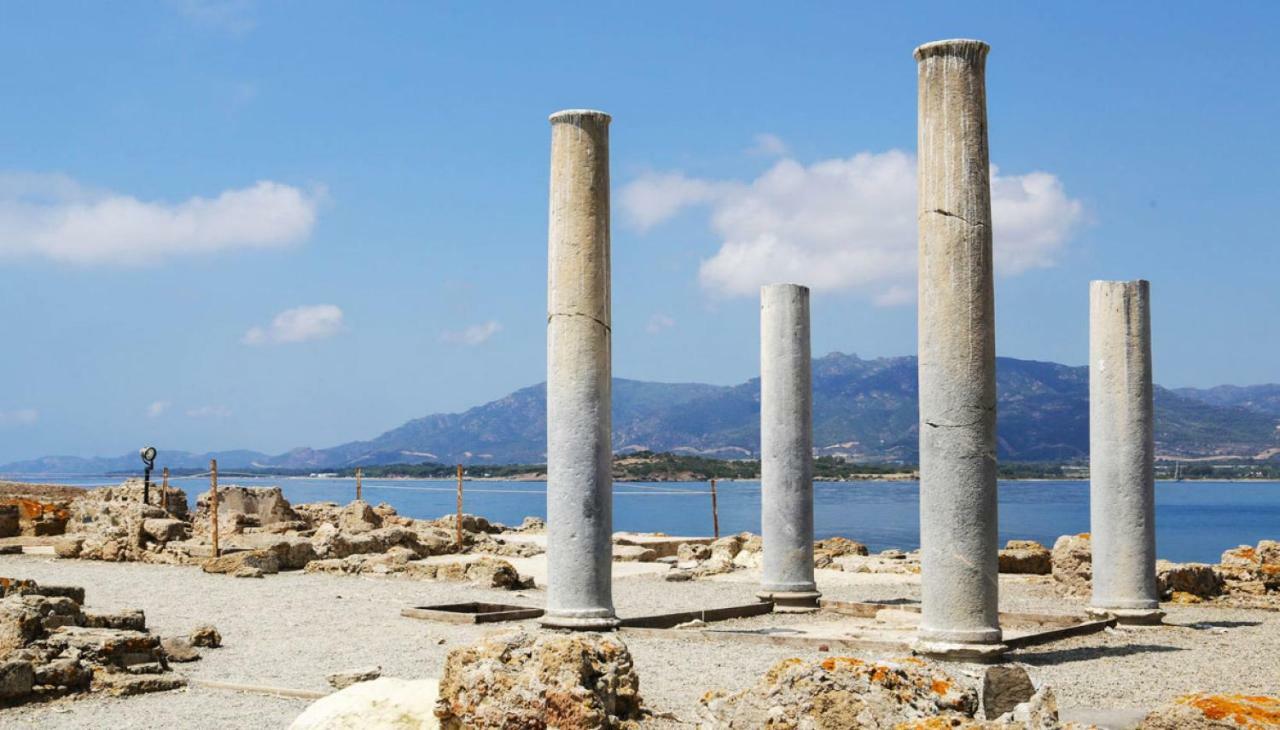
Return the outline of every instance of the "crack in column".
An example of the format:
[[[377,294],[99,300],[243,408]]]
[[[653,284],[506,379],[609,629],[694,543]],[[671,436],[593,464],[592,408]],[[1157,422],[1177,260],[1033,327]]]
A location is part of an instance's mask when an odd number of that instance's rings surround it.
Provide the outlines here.
[[[598,318],[591,315],[580,313],[549,313],[547,316],[547,322],[550,323],[553,317],[581,317],[590,319],[598,324],[607,331],[611,333],[611,326],[602,321]]]

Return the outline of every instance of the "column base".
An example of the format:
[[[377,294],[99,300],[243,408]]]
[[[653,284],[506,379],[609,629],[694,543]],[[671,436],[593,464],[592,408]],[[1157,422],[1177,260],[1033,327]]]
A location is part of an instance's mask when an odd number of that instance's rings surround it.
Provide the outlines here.
[[[1157,608],[1143,609],[1109,608],[1087,607],[1086,614],[1092,618],[1103,619],[1114,617],[1119,624],[1138,625],[1160,625],[1165,615],[1164,611]]]
[[[761,601],[769,601],[773,603],[773,611],[779,613],[810,613],[819,610],[818,599],[822,596],[820,592],[815,590],[807,591],[779,591],[761,590],[756,595]]]
[[[925,656],[936,660],[981,663],[998,663],[1010,648],[1002,643],[966,643],[916,639],[911,645],[912,654]]]
[[[579,631],[612,631],[619,627],[620,621],[611,611],[601,610],[572,611],[558,612],[547,611],[539,621],[540,625],[545,628]]]

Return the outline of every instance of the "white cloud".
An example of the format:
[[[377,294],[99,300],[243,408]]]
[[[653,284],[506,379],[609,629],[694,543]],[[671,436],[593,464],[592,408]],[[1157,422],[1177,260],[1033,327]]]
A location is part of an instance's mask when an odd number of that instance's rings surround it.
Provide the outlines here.
[[[163,400],[159,400],[150,404],[147,409],[147,415],[151,418],[157,418],[169,410],[172,405],[171,401]]]
[[[197,408],[190,409],[186,411],[186,415],[191,418],[224,418],[232,416],[231,410],[226,405],[208,405]]]
[[[329,304],[301,306],[282,311],[274,317],[271,323],[265,327],[257,326],[251,327],[242,338],[242,343],[249,345],[297,343],[330,337],[341,331],[344,325],[344,316],[342,310],[337,306]]]
[[[39,414],[38,410],[31,408],[26,408],[7,411],[0,411],[0,426],[19,425],[29,425],[37,422],[39,418]]]
[[[280,248],[306,239],[314,225],[324,190],[308,192],[278,182],[260,181],[246,188],[226,190],[211,198],[193,197],[181,202],[143,201],[129,195],[90,188],[63,174],[0,173],[0,257],[42,257],[73,264],[145,265],[175,255],[208,253],[247,248]]]
[[[642,231],[671,218],[688,206],[709,206],[709,224],[722,241],[718,252],[701,263],[699,277],[704,287],[718,294],[756,296],[762,284],[780,281],[802,282],[816,290],[849,290],[861,292],[883,307],[914,301],[916,261],[916,158],[899,150],[818,161],[808,166],[784,157],[752,182],[690,179],[678,172],[644,174],[624,188],[621,200],[627,216]],[[1010,276],[1034,268],[1051,266],[1083,216],[1083,204],[1067,196],[1058,178],[1044,171],[1008,177],[992,166],[994,254],[997,273]]]
[[[657,334],[676,325],[674,318],[662,313],[655,313],[649,319],[645,327],[646,332],[650,334]]]
[[[685,207],[696,204],[713,202],[724,197],[728,191],[725,187],[737,187],[736,183],[727,184],[689,178],[678,172],[672,173],[649,173],[638,178],[623,188],[621,198],[623,209],[632,223],[642,231],[669,219]]]
[[[787,146],[783,140],[776,135],[768,133],[761,133],[754,136],[754,144],[748,151],[749,153],[757,156],[770,157],[780,157],[786,155],[789,151]]]
[[[483,343],[502,330],[502,326],[498,321],[491,320],[486,322],[470,326],[460,331],[453,331],[447,330],[442,333],[441,338],[445,342],[470,346],[476,346]]]

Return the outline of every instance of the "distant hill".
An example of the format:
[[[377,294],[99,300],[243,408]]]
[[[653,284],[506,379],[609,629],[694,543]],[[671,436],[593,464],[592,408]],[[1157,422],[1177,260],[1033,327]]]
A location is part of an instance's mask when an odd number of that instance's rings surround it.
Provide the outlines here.
[[[545,460],[545,384],[538,384],[461,413],[432,415],[415,419],[374,438],[323,449],[299,448],[274,457],[248,451],[215,453],[221,468],[329,469],[347,466],[429,462],[478,464],[541,463]],[[818,453],[865,461],[915,462],[917,455],[917,382],[915,357],[867,359],[835,352],[813,361],[814,440]],[[759,379],[732,386],[656,383],[615,378],[613,412],[614,450],[624,453],[638,451],[671,452],[726,458],[758,457],[759,429]],[[1009,358],[997,358],[999,459],[1010,461],[1054,461],[1086,458],[1088,449],[1088,368]],[[1251,456],[1280,445],[1280,385],[1175,390],[1156,387],[1156,448],[1161,455],[1188,457],[1220,455]],[[0,473],[92,473],[139,468],[136,454],[109,459],[48,458],[1,466]],[[210,455],[162,451],[161,462],[173,468],[207,466]]]
[[[1280,384],[1264,384],[1266,385],[1243,386],[1224,385],[1206,389],[1182,388],[1173,391],[1182,396],[1213,405],[1239,407],[1264,414],[1280,417]]]

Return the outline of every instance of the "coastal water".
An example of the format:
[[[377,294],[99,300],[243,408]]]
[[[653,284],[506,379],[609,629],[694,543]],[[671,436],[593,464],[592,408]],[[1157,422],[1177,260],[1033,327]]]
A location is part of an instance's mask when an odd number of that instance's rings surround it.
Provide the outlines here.
[[[1261,539],[1280,539],[1280,482],[1159,482],[1156,486],[1157,555],[1173,561],[1217,562],[1223,550],[1242,544],[1255,544]],[[866,543],[873,551],[891,548],[912,549],[918,547],[918,483],[896,481],[816,482],[815,486],[815,530],[817,537],[846,536]],[[1061,534],[1089,532],[1088,481],[1009,481],[1000,483],[1000,539],[1035,539],[1049,546]],[[707,483],[616,483],[614,491],[614,525],[616,530],[663,532],[676,535],[712,534],[710,491]],[[517,525],[526,515],[545,517],[545,482],[467,481],[464,486],[464,509],[494,521]],[[387,502],[406,516],[432,519],[455,511],[456,487],[452,480],[363,480],[364,498],[372,503]],[[760,530],[760,483],[751,481],[718,482],[718,509],[721,534]],[[220,485],[280,485],[291,502],[331,501],[346,503],[355,497],[353,479],[223,477]],[[208,487],[207,478],[178,478],[171,482],[187,491],[191,501]],[[117,478],[66,481],[84,485],[118,483]]]

